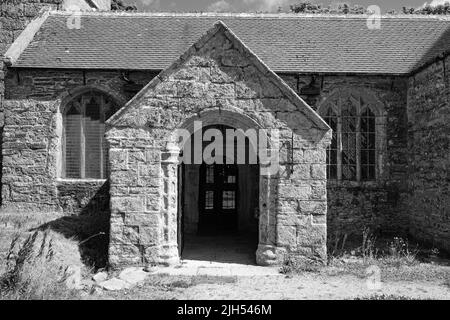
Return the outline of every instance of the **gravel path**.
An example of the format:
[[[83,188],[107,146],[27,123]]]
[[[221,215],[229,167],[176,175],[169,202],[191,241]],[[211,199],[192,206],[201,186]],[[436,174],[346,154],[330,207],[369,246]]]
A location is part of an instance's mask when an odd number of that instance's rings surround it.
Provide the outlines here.
[[[316,275],[308,275],[294,276],[290,278],[273,276],[239,277],[236,283],[213,284],[201,284],[178,291],[176,295],[178,299],[231,299],[235,300],[246,299],[254,300],[271,299],[352,299],[358,297],[368,297],[375,294],[380,294],[402,296],[419,299],[441,299],[450,300],[450,288],[443,281],[429,282],[382,282],[380,290],[370,290],[367,285],[365,279],[360,279],[353,276],[345,276],[335,277]]]

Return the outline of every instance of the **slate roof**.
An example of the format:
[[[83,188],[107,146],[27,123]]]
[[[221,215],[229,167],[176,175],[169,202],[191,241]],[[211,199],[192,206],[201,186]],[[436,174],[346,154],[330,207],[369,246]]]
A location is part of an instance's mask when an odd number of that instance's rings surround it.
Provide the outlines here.
[[[219,20],[223,21],[247,46],[275,72],[394,74],[409,74],[434,58],[450,51],[450,19],[446,17],[410,16],[386,16],[382,18],[380,30],[370,30],[367,26],[367,17],[349,16],[249,14],[170,14],[82,13],[80,29],[69,29],[67,25],[68,13],[51,12],[35,35],[32,41],[19,56],[12,67],[49,68],[101,69],[161,70],[167,67],[181,54]]]
[[[304,116],[319,128],[327,131],[331,129],[321,116],[304,101],[297,94],[292,88],[288,85],[275,73],[258,57],[234,34],[232,30],[221,21],[219,21],[191,45],[199,49],[205,46],[213,38],[219,34],[223,35],[246,60],[250,63],[270,81],[272,85],[278,88],[287,100],[294,106],[301,111]],[[149,91],[154,91],[158,85],[168,79],[171,74],[178,71],[180,67],[194,55],[195,51],[189,49],[178,58],[172,62],[170,66],[162,71],[158,76],[154,78],[136,95],[123,107],[107,120],[107,123],[113,125],[120,125],[121,118],[131,109],[135,106],[139,107],[139,103]]]

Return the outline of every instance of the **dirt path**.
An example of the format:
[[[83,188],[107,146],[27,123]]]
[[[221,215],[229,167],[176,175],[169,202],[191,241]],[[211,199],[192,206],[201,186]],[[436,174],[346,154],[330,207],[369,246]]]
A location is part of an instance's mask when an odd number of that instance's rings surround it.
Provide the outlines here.
[[[249,277],[239,277],[236,283],[218,284],[202,284],[179,291],[179,299],[250,299],[254,300],[267,299],[350,299],[358,297],[368,297],[375,294],[380,294],[400,296],[406,296],[411,298],[424,299],[450,299],[450,288],[445,285],[442,281],[436,282],[382,282],[380,290],[370,290],[366,284],[366,280],[351,276],[332,277],[328,276],[306,275],[302,276],[295,276],[291,278],[269,276]]]
[[[310,273],[302,275],[289,276],[281,275],[272,275],[217,277],[206,275],[197,276],[156,274],[149,277],[145,283],[136,288],[123,292],[103,292],[85,298],[92,299],[180,299],[193,300],[206,299],[221,300],[225,299],[236,300],[269,300],[292,299],[298,300],[307,299],[319,300],[324,299],[336,300],[361,298],[366,299],[375,295],[383,295],[396,298],[450,300],[450,287],[447,281],[442,279],[430,281],[381,281],[379,289],[372,289],[368,287],[366,279],[351,275],[332,276]]]
[[[321,272],[307,272],[287,276],[279,272],[279,268],[273,268],[231,263],[224,263],[190,260],[184,260],[180,266],[168,268],[157,268],[153,275],[165,278],[169,285],[173,283],[174,299],[254,299],[352,299],[358,297],[369,297],[373,295],[401,296],[418,299],[450,299],[450,266],[439,266],[428,264],[420,264],[413,267],[404,267],[400,269],[379,269],[379,276],[372,274],[366,277],[367,268],[361,268],[358,273],[338,273],[332,274],[333,267],[324,268]],[[189,278],[190,283],[177,289],[177,285],[182,284],[177,279]],[[205,277],[216,277],[218,281],[205,281]]]

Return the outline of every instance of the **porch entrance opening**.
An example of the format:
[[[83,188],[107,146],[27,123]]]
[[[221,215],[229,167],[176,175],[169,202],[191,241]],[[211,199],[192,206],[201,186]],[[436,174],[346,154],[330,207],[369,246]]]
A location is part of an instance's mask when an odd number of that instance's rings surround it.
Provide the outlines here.
[[[255,257],[258,243],[259,213],[259,164],[227,164],[225,150],[223,163],[179,164],[178,177],[179,184],[178,189],[179,195],[178,232],[179,252],[182,259],[252,264],[256,264]],[[212,127],[219,130],[225,134],[225,130],[232,127],[222,126],[205,126],[204,130]],[[248,154],[249,143],[247,140],[245,144],[246,153]],[[238,146],[235,140],[235,151]]]

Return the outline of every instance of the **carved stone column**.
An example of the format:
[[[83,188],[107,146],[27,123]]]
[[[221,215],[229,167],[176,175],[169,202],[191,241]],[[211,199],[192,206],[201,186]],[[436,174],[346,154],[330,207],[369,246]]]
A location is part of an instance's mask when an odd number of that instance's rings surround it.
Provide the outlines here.
[[[162,182],[162,195],[161,212],[163,221],[162,226],[162,234],[163,234],[160,257],[162,262],[169,265],[178,264],[179,260],[177,236],[177,231],[178,225],[177,221],[178,211],[178,184],[177,167],[179,163],[178,157],[180,150],[177,146],[171,145],[166,148],[168,149],[162,151],[161,156]]]

